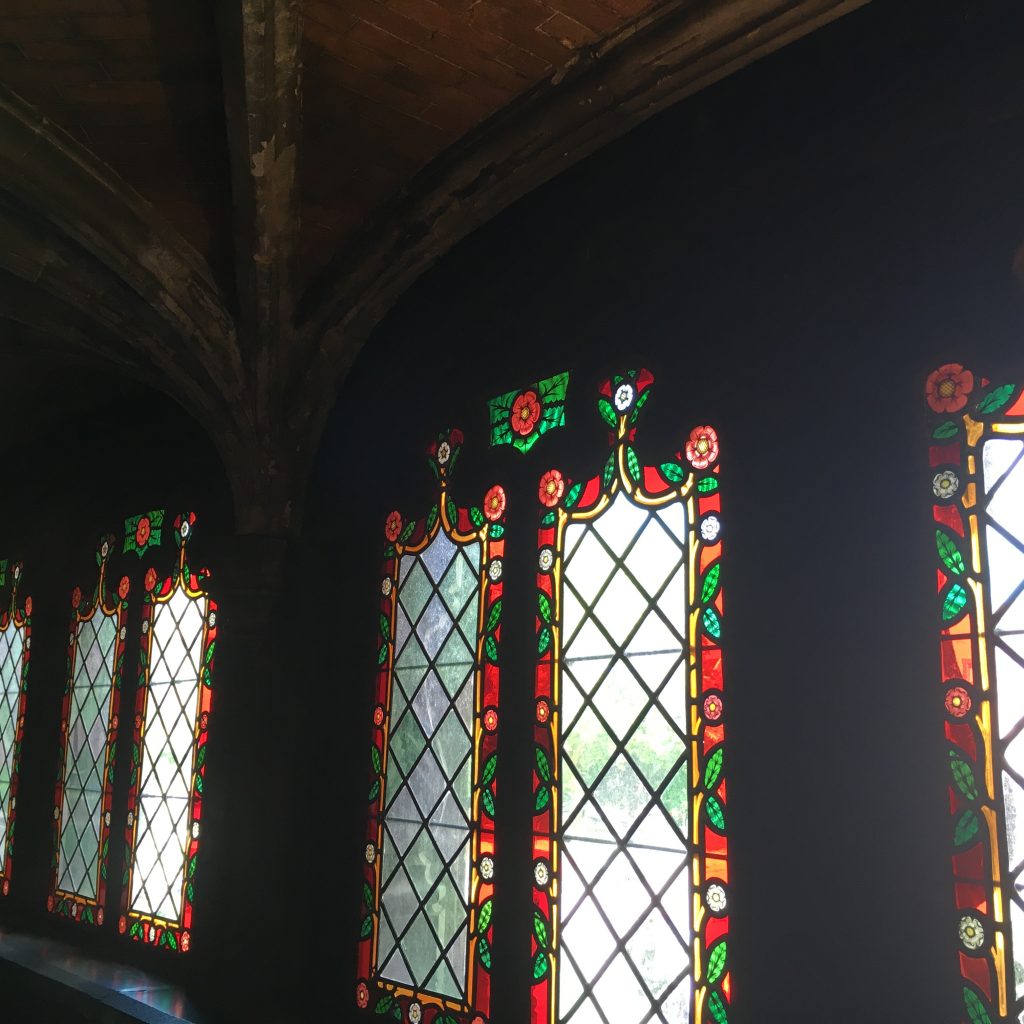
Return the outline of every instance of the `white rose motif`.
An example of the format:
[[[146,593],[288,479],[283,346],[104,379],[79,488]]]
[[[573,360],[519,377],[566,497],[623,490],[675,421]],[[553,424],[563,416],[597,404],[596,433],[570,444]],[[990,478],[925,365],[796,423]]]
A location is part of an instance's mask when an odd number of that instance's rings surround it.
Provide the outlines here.
[[[933,492],[936,497],[942,499],[948,499],[954,496],[957,492],[959,488],[959,478],[952,470],[946,470],[936,474],[933,479]]]
[[[550,880],[550,870],[548,864],[542,860],[538,860],[534,866],[534,875],[535,883],[538,888],[542,889],[546,888]]]
[[[705,901],[708,907],[713,913],[720,914],[726,909],[727,903],[727,897],[724,889],[720,884],[714,883],[707,887],[705,894]]]
[[[438,464],[443,465],[447,464],[451,456],[451,449],[448,442],[442,442],[439,447],[437,453]]]
[[[964,947],[970,950],[977,950],[984,944],[985,938],[984,928],[978,918],[971,915],[964,915],[959,921],[959,937]]]
[[[111,816],[108,810],[104,815],[104,822],[105,826],[109,827],[111,820]]]
[[[109,548],[108,542],[104,541],[101,547],[101,558],[104,559],[108,558]]]
[[[538,561],[539,567],[542,572],[548,572],[552,568],[554,561],[554,554],[551,548],[545,547],[540,552]]]
[[[216,626],[216,612],[211,611],[208,617],[208,625],[211,630]]]
[[[493,858],[489,856],[485,856],[480,860],[479,870],[481,877],[486,881],[490,881],[494,875],[494,863]]]
[[[627,383],[622,383],[615,392],[614,401],[615,408],[620,412],[624,412],[628,410],[633,401],[634,393],[632,386]]]
[[[368,864],[374,864],[376,857],[376,849],[372,843],[367,843],[365,850],[365,858]]]
[[[59,807],[55,806],[53,814],[54,820],[57,820],[59,817]]]
[[[25,646],[26,650],[30,650],[31,648],[31,637],[30,637],[25,640]]]
[[[119,631],[119,638],[122,642],[126,637],[126,627],[122,626]]]
[[[419,1024],[422,1017],[422,1008],[420,1003],[414,1001],[410,1003],[408,1010],[408,1018],[411,1024]]]
[[[183,519],[180,528],[180,534],[183,539],[187,538],[190,531],[190,525],[187,519]]]
[[[127,816],[127,824],[129,828],[133,826],[134,820],[134,814],[130,811]]]
[[[149,630],[149,624],[148,620],[144,620],[142,626],[142,631],[143,635],[147,634]]]
[[[193,821],[191,828],[191,834],[193,839],[198,839],[199,836],[200,826],[198,821]]]
[[[494,559],[490,564],[488,568],[488,576],[492,582],[496,582],[501,579],[503,568],[503,564],[501,559]]]
[[[711,543],[718,537],[721,527],[721,523],[717,516],[713,515],[708,515],[700,522],[700,531],[702,539],[706,542]]]
[[[384,597],[390,596],[393,588],[393,584],[390,577],[385,577],[381,583],[381,591]]]

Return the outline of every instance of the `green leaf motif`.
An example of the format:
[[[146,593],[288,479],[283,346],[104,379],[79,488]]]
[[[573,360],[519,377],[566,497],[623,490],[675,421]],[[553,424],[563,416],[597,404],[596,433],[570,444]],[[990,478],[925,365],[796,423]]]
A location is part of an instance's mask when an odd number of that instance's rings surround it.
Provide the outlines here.
[[[721,621],[717,613],[713,607],[709,606],[704,609],[702,617],[703,625],[705,630],[708,635],[715,639],[719,639],[721,635]]]
[[[609,427],[614,428],[617,426],[618,418],[612,404],[603,396],[598,399],[598,409],[601,417]]]
[[[978,796],[978,791],[974,772],[970,765],[954,750],[950,750],[949,755],[952,778],[957,788],[964,797],[969,800],[976,800]]]
[[[724,1003],[721,996],[718,992],[713,992],[708,1000],[708,1008],[709,1012],[717,1024],[728,1024],[728,1018]]]
[[[495,522],[490,525],[489,530],[489,536],[494,539],[498,539],[503,536],[504,528],[502,524]]]
[[[386,661],[388,657],[388,645],[386,641],[379,650],[378,655],[378,665],[383,665]]]
[[[382,612],[379,617],[379,627],[380,633],[384,641],[387,642],[390,638],[390,624],[388,618]]]
[[[568,510],[573,508],[576,504],[582,490],[582,482],[577,482],[570,487],[564,500],[564,507]]]
[[[549,526],[555,523],[556,519],[556,513],[554,508],[543,515],[540,521],[542,526]]]
[[[542,949],[536,956],[533,965],[533,975],[534,983],[541,981],[547,976],[550,968],[549,954]]]
[[[712,599],[717,591],[719,582],[721,569],[719,561],[710,567],[703,580],[701,602],[706,603]]]
[[[490,970],[492,962],[491,950],[486,938],[480,936],[477,941],[477,951],[479,959],[485,969]]]
[[[935,533],[937,551],[942,562],[954,574],[962,574],[965,570],[964,561],[955,541],[944,531],[937,529]]]
[[[494,778],[496,773],[497,753],[492,753],[485,763],[481,778],[481,785],[485,787],[490,785]]]
[[[638,459],[634,450],[630,445],[626,449],[626,460],[628,473],[635,483],[640,481],[640,467]]]
[[[405,543],[408,539],[412,537],[417,525],[416,520],[410,520],[403,530],[399,537],[399,543]]]
[[[537,789],[534,795],[534,812],[539,813],[545,809],[549,805],[551,797],[551,792],[548,786],[540,785]]]
[[[546,753],[540,746],[535,746],[535,761],[537,768],[538,776],[545,782],[551,782],[550,763]]]
[[[360,931],[360,938],[367,938],[372,933],[373,927],[373,922],[372,915],[367,914],[364,918],[361,924]]]
[[[385,993],[377,1002],[375,1008],[375,1014],[379,1015],[383,1015],[388,1012],[395,998],[389,993]]]
[[[426,519],[426,529],[429,534],[437,520],[438,514],[438,505],[435,503],[430,510]]]
[[[453,499],[449,497],[446,502],[446,514],[450,525],[454,528],[457,526],[458,521],[457,508]]]
[[[991,1019],[982,1000],[972,989],[965,986],[963,990],[963,999],[968,1016],[972,1024],[991,1024]]]
[[[979,835],[980,823],[976,813],[973,809],[968,809],[958,819],[954,829],[954,846],[961,847],[970,844]]]
[[[712,825],[719,831],[725,831],[725,825],[723,808],[717,798],[711,795],[707,795],[705,803],[707,816]]]
[[[959,426],[954,420],[946,420],[933,431],[933,438],[938,439],[948,439],[956,435],[959,430]]]
[[[550,646],[551,640],[551,634],[549,629],[546,625],[540,631],[538,635],[538,654],[544,654]]]
[[[664,478],[670,482],[674,483],[678,483],[683,481],[686,475],[684,468],[680,464],[673,462],[667,462],[660,465],[660,471]]]
[[[704,785],[706,789],[711,790],[717,783],[722,771],[724,756],[724,751],[722,746],[718,746],[713,752],[706,762],[704,772]]]
[[[368,794],[368,802],[373,802],[378,798],[381,788],[380,780],[376,779],[373,783]]]
[[[380,748],[376,745],[373,745],[371,751],[371,759],[374,770],[378,775],[381,771],[382,763],[382,756]]]
[[[947,593],[942,608],[942,617],[944,622],[951,622],[960,618],[967,603],[967,591],[959,584],[954,584]]]
[[[485,789],[482,794],[481,801],[486,812],[491,819],[494,819],[495,815],[495,805],[493,792],[489,789]]]
[[[603,470],[602,477],[603,486],[607,488],[614,478],[616,469],[615,458],[615,453],[613,452],[608,459]]]
[[[495,629],[500,621],[502,610],[502,599],[498,598],[492,605],[488,617],[485,629],[485,633],[492,633]]]
[[[727,943],[723,941],[715,946],[711,951],[708,957],[706,976],[706,980],[708,984],[715,984],[720,978],[724,972],[727,956]]]
[[[539,949],[544,950],[548,949],[548,932],[547,923],[543,916],[539,911],[535,909],[533,917],[533,930],[537,943]]]
[[[484,934],[490,926],[493,910],[493,904],[491,899],[487,899],[480,908],[477,920],[477,930],[478,934]]]
[[[977,409],[979,413],[990,413],[999,410],[1008,403],[1013,394],[1016,386],[1012,384],[1006,384],[995,388],[978,402]]]
[[[362,888],[363,903],[369,911],[373,906],[374,901],[373,892],[369,884],[364,881]]]
[[[711,493],[718,489],[719,485],[717,477],[713,475],[704,477],[698,482],[697,487],[698,492],[703,493]]]
[[[542,591],[538,591],[538,608],[540,619],[545,623],[550,624],[552,619],[552,611],[550,601],[546,593]]]
[[[479,507],[474,506],[469,509],[469,515],[472,522],[478,528],[484,524],[485,520],[484,514]]]
[[[497,641],[493,635],[488,635],[484,643],[486,658],[492,663],[496,663],[498,659]]]

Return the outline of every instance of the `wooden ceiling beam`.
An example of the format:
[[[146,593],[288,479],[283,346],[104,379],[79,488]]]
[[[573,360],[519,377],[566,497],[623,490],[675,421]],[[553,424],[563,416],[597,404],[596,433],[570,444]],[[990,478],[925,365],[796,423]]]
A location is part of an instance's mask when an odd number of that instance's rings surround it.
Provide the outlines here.
[[[218,0],[217,21],[220,38],[235,227],[234,237],[236,278],[239,301],[239,332],[258,423],[268,425],[277,418],[284,376],[282,365],[291,354],[294,262],[299,232],[299,205],[297,167],[301,121],[301,78],[302,0]]]
[[[340,383],[371,331],[413,281],[465,236],[530,191],[665,108],[868,2],[853,0],[669,0],[579,56],[574,66],[532,89],[447,150],[417,176],[330,265],[304,296],[299,310],[301,362],[306,376],[293,384],[293,418],[313,418],[330,408]]]

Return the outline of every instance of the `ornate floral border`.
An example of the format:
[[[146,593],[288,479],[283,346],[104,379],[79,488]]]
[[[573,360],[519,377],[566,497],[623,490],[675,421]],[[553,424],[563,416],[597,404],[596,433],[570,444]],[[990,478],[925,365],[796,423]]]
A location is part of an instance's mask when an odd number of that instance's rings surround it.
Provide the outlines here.
[[[109,535],[100,539],[96,553],[99,574],[91,600],[83,602],[81,588],[75,587],[72,596],[72,610],[66,666],[66,682],[61,714],[61,749],[55,785],[54,808],[54,848],[52,856],[47,910],[65,918],[99,926],[103,924],[109,866],[111,820],[117,737],[126,635],[126,622],[130,582],[127,576],[122,576],[115,600],[109,596],[106,576],[109,557],[114,548],[115,538]],[[99,853],[96,898],[92,899],[59,889],[59,859],[64,807],[64,785],[78,643],[78,631],[81,623],[91,620],[97,614],[116,618],[117,638],[115,642],[111,692],[108,708],[99,841]]]
[[[12,761],[11,784],[7,813],[6,834],[0,838],[0,895],[9,895],[13,867],[14,835],[16,820],[16,803],[20,771],[31,645],[31,631],[32,597],[26,597],[21,607],[18,606],[18,592],[23,574],[23,563],[15,562],[9,567],[13,582],[11,596],[7,609],[0,613],[0,633],[10,628],[24,630],[24,640],[18,713],[14,741],[14,752]]]
[[[378,654],[369,767],[367,824],[358,949],[357,1006],[412,1024],[483,1024],[490,1011],[490,977],[495,858],[494,827],[496,784],[499,677],[499,651],[502,628],[503,563],[506,497],[500,485],[489,488],[481,507],[458,507],[448,491],[449,477],[462,448],[463,432],[453,430],[440,434],[429,448],[429,463],[439,483],[439,498],[422,520],[405,520],[397,510],[389,515],[385,524],[386,546],[378,609]],[[476,657],[473,753],[471,804],[474,810],[472,829],[467,1000],[461,1003],[379,978],[375,961],[381,886],[380,872],[391,703],[399,567],[402,556],[425,549],[441,529],[457,544],[481,542],[481,592]]]
[[[613,376],[601,388],[597,409],[610,430],[611,452],[600,475],[574,484],[555,469],[541,476],[538,495],[542,506],[538,536],[537,610],[536,621],[538,658],[535,687],[534,824],[533,853],[534,861],[531,1024],[557,1024],[559,837],[555,811],[560,806],[559,755],[561,612],[560,601],[561,552],[567,524],[596,517],[621,489],[640,505],[657,506],[680,500],[686,503],[689,547],[688,599],[689,731],[691,737],[690,834],[694,888],[691,963],[694,986],[690,1020],[695,1024],[727,1024],[733,986],[727,961],[729,861],[725,812],[726,792],[722,650],[721,511],[717,433],[709,426],[695,427],[675,461],[653,466],[641,465],[633,445],[639,413],[648,399],[654,375],[643,369]]]
[[[964,1024],[985,1024],[1015,1016],[1008,894],[1003,889],[1007,875],[1003,797],[999,779],[999,755],[995,745],[997,710],[993,699],[994,649],[987,637],[985,622],[991,611],[987,592],[985,535],[981,527],[979,502],[984,498],[981,450],[987,438],[1024,435],[1024,393],[1014,384],[995,385],[955,362],[932,371],[925,384],[925,399],[933,415],[929,451],[941,675],[939,695],[945,710],[944,734],[955,918],[950,931],[957,939],[963,1006],[960,1017]]]
[[[124,865],[119,932],[139,942],[184,953],[190,949],[196,875],[201,837],[206,771],[208,729],[211,716],[217,633],[217,607],[205,587],[211,575],[206,568],[194,572],[187,561],[187,549],[196,521],[195,513],[182,513],[175,518],[173,525],[175,538],[179,551],[176,569],[160,583],[156,571],[151,566],[146,572],[138,678],[132,738],[132,762],[127,817],[124,835]],[[201,654],[199,689],[195,719],[190,810],[190,832],[182,867],[182,912],[177,922],[130,910],[131,882],[133,872],[146,709],[149,691],[152,639],[152,621],[157,605],[168,602],[180,587],[190,599],[207,598]]]

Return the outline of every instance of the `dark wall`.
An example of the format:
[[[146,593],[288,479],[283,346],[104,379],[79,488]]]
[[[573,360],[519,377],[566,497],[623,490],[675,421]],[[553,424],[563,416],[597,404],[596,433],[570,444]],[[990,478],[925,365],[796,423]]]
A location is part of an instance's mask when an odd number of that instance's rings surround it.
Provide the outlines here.
[[[597,381],[616,368],[645,364],[658,378],[637,439],[641,455],[654,462],[677,449],[693,424],[711,422],[721,434],[727,592],[731,836],[735,875],[731,948],[738,1021],[953,1021],[960,1012],[934,603],[923,381],[929,369],[954,358],[993,378],[1021,379],[1024,293],[1011,267],[1024,235],[1024,11],[1013,3],[874,4],[655,119],[532,195],[466,241],[414,287],[376,333],[344,388],[326,440],[310,507],[308,538],[326,552],[324,572],[342,572],[340,666],[324,667],[339,707],[324,760],[353,778],[344,877],[357,879],[374,649],[374,608],[384,516],[395,506],[414,516],[429,507],[431,479],[420,453],[434,431],[459,424],[468,438],[453,490],[467,504],[495,479],[511,491],[507,567],[534,549],[535,479],[552,464],[579,478],[599,469],[607,449],[594,404]],[[572,369],[567,430],[547,436],[528,457],[487,447],[486,398],[565,368]],[[512,649],[530,650],[532,625],[524,619],[506,633],[503,803],[506,842],[523,852],[529,780],[521,753],[531,681],[529,660]],[[511,908],[495,937],[496,1021],[522,1024],[528,936]],[[531,596],[529,570],[508,581],[508,607]],[[503,874],[502,901],[525,902],[528,891]],[[334,941],[329,954],[352,964],[352,946]],[[356,932],[354,884],[345,934]]]

